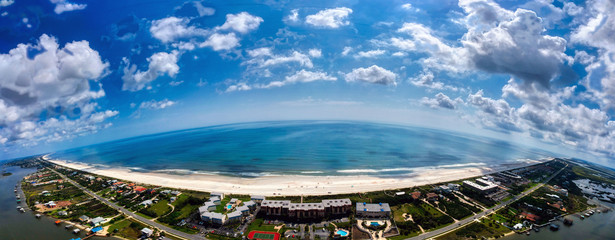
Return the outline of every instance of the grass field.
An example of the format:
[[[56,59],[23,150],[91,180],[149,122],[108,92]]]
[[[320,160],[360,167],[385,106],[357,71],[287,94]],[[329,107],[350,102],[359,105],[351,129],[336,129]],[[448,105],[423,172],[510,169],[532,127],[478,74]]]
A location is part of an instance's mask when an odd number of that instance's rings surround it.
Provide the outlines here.
[[[171,211],[171,207],[167,205],[169,201],[165,200],[161,200],[154,204],[149,209],[156,213],[157,216],[162,216],[170,212]]]
[[[257,218],[249,225],[246,231],[247,232],[256,231],[275,231],[274,226],[275,228],[275,225],[265,224],[263,219],[259,218]]]

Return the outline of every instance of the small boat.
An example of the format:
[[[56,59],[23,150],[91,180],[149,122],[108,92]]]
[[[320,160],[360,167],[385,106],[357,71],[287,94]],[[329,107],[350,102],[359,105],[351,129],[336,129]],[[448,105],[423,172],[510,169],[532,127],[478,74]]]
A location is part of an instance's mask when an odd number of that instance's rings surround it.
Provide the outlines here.
[[[36,218],[40,218],[41,216],[41,214],[36,214],[35,216]]]
[[[526,234],[527,235],[529,236],[530,235],[530,231],[527,231]]]
[[[550,229],[554,231],[560,230],[559,229],[559,225],[555,224],[550,224]]]
[[[74,234],[78,234],[80,231],[81,230],[77,228],[72,231]]]
[[[63,221],[60,220],[56,220],[55,223],[57,225],[58,225]]]
[[[25,209],[21,208],[18,210],[23,213],[25,212]]]
[[[14,192],[17,193],[17,189],[15,189]]]
[[[568,218],[565,218],[563,222],[565,225],[569,226],[573,224],[573,220]]]
[[[580,215],[580,217],[583,221],[585,218],[585,216],[584,215]]]
[[[595,212],[600,213],[601,213],[601,210],[598,210]]]
[[[73,225],[67,225],[66,224],[65,229],[69,229],[73,227]]]
[[[535,233],[536,232],[539,232],[540,230],[540,228],[534,228]]]
[[[16,209],[20,209],[21,207],[22,206],[17,206]]]

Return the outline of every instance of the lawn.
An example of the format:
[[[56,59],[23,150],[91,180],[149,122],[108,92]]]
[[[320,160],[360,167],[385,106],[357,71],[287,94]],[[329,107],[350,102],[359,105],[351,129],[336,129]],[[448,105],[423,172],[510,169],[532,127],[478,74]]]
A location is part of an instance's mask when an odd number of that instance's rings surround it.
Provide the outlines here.
[[[165,200],[161,200],[151,206],[150,209],[152,211],[158,216],[162,216],[170,212],[171,211],[171,207],[167,205],[169,201]]]
[[[128,227],[130,225],[131,221],[127,219],[125,219],[120,221],[119,221],[115,223],[108,228],[110,233],[114,231],[114,229],[121,230],[124,228]]]
[[[264,223],[264,219],[260,218],[256,218],[248,227],[246,231],[244,232],[248,233],[255,230],[260,231],[271,231],[276,232],[275,228],[274,230],[275,225],[270,224],[266,224]]]
[[[495,223],[495,221],[490,219],[481,219],[481,222],[475,222],[462,228],[437,238],[437,240],[446,240],[465,239],[463,238],[470,239],[493,238],[498,238],[502,236],[506,233],[510,232],[509,229],[499,224]]]

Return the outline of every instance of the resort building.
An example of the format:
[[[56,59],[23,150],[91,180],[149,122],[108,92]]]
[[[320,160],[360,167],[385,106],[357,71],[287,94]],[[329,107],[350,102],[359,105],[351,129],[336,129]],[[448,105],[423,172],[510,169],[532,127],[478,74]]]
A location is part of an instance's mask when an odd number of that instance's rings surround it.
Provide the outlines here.
[[[252,195],[251,198],[251,200],[255,202],[260,204],[260,203],[266,199],[264,196],[258,195]]]
[[[336,215],[341,214],[345,214],[351,211],[351,208],[352,204],[350,200],[351,199],[330,199],[332,200],[325,199],[327,200],[322,200],[322,202],[325,208],[326,213],[329,214]]]
[[[228,219],[227,220],[229,223],[234,222],[240,221],[243,216],[243,214],[239,211],[233,211],[235,212],[228,213],[227,216]]]
[[[244,205],[245,206],[240,206],[236,208],[236,211],[241,212],[242,215],[245,216],[249,215],[250,212],[250,208]]]
[[[387,203],[369,204],[364,202],[362,203],[356,203],[356,213],[357,217],[370,218],[386,218],[390,217],[391,211],[389,204]]]
[[[498,185],[490,181],[479,178],[475,182],[469,181],[467,180],[463,181],[464,186],[469,188],[473,190],[474,191],[485,194],[490,193],[498,189]]]
[[[261,203],[261,208],[267,216],[280,216],[300,219],[305,218],[321,218],[327,215],[335,215],[344,214],[350,212],[352,204],[349,199],[327,199],[322,201],[319,203],[292,203],[287,200],[263,200]]]
[[[254,209],[256,207],[256,203],[254,201],[250,200],[251,201],[244,202],[244,206],[249,207],[247,208]]]
[[[217,197],[221,200],[222,199],[224,199],[224,193],[214,192],[215,193],[211,193],[210,196],[211,197]]]
[[[206,211],[205,212],[201,212],[201,218],[203,221],[213,223],[223,225],[226,220],[226,215],[219,213],[218,213]]]

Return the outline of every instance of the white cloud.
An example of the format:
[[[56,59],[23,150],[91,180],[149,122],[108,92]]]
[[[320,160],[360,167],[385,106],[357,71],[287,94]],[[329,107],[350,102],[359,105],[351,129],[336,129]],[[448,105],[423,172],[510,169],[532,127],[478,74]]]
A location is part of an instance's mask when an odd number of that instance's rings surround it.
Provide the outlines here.
[[[358,52],[355,56],[357,58],[372,58],[380,56],[385,54],[387,52],[378,48],[377,50],[363,51]]]
[[[344,48],[342,52],[342,56],[346,56],[347,55],[352,51],[352,47],[347,46],[345,47]]]
[[[310,49],[308,52],[309,55],[314,58],[318,58],[322,56],[322,53],[321,49]]]
[[[236,47],[240,46],[239,42],[239,38],[237,37],[235,33],[230,33],[224,34],[214,33],[204,42],[200,44],[200,47],[210,47],[215,51],[229,50]]]
[[[14,2],[14,0],[0,0],[0,7],[6,7],[13,4]]]
[[[463,102],[464,101],[459,98],[458,98],[454,100],[451,99],[446,95],[440,92],[441,93],[436,94],[434,98],[423,97],[420,101],[421,104],[428,106],[432,108],[437,108],[456,109],[457,104],[462,104]]]
[[[169,85],[174,87],[177,86],[178,86],[184,83],[184,81],[173,81],[169,82]]]
[[[376,65],[372,65],[371,67],[365,68],[358,68],[354,69],[349,73],[345,74],[345,80],[348,82],[364,82],[376,84],[387,85],[392,85],[396,86],[396,81],[397,75],[389,70],[383,68]]]
[[[286,22],[290,22],[294,23],[299,21],[299,14],[298,9],[292,9],[289,15],[285,17],[284,21]]]
[[[433,80],[435,79],[434,73],[430,71],[427,71],[423,72],[417,76],[409,79],[410,83],[415,86],[420,87],[425,87],[425,88],[441,90],[446,89],[454,91],[458,91],[458,88],[451,86],[445,85],[444,83],[437,81]]]
[[[297,83],[305,83],[317,81],[336,81],[338,78],[331,76],[326,73],[322,72],[317,72],[307,71],[303,69],[298,71],[294,74],[286,77],[283,81],[273,81],[267,84],[268,85],[258,86],[258,88],[264,88],[281,87],[285,85]]]
[[[207,16],[211,16],[215,14],[215,9],[208,7],[203,6],[201,2],[199,1],[194,1],[193,3],[200,17]]]
[[[252,50],[248,50],[248,55],[252,58],[245,62],[245,64],[253,65],[259,68],[261,68],[283,64],[292,62],[296,62],[301,66],[311,68],[313,67],[313,63],[308,55],[297,51],[293,51],[290,55],[279,55],[273,54],[271,48],[259,48]]]
[[[106,75],[109,65],[102,60],[98,52],[92,49],[87,41],[74,41],[66,44],[61,49],[56,39],[44,34],[38,40],[38,44],[20,44],[5,54],[0,54],[0,72],[4,75],[0,79],[0,127],[0,137],[2,144],[13,144],[32,145],[42,141],[56,141],[50,138],[59,134],[64,138],[68,138],[94,131],[105,126],[98,124],[108,116],[113,115],[95,112],[98,105],[93,101],[105,96],[102,86],[98,81]],[[28,53],[32,50],[40,51],[33,56]],[[90,86],[91,81],[95,83],[94,87]],[[78,126],[74,128],[69,126]]]
[[[66,0],[50,0],[51,3],[55,5],[54,11],[56,14],[60,14],[64,12],[79,10],[84,10],[87,6],[87,4],[79,4],[71,3]]]
[[[231,85],[227,88],[225,92],[229,92],[240,91],[247,91],[252,89],[252,87],[251,87],[245,83],[239,83],[237,84]]]
[[[402,5],[401,6],[403,9],[408,10],[412,9],[412,4],[408,3]]]
[[[330,9],[322,10],[317,13],[313,15],[308,15],[306,18],[306,23],[317,27],[328,28],[338,28],[342,26],[346,26],[351,23],[347,20],[348,16],[354,11],[352,9],[344,7],[339,7]]]
[[[191,37],[196,36],[203,36],[209,33],[208,31],[192,26],[188,26],[190,20],[187,18],[168,17],[161,19],[152,21],[151,26],[149,30],[153,37],[158,39],[164,43],[172,42],[179,39]]]
[[[228,30],[230,29],[240,33],[244,34],[257,29],[263,21],[262,17],[254,16],[246,12],[242,12],[238,14],[226,14],[226,22],[222,26],[215,28],[222,30]]]
[[[139,105],[139,109],[164,109],[168,107],[170,107],[176,104],[177,102],[166,99],[164,99],[160,101],[152,100],[144,102],[143,102]]]
[[[134,91],[138,91],[148,86],[152,81],[165,74],[173,78],[178,73],[180,69],[177,63],[179,56],[179,52],[175,50],[170,53],[162,52],[155,53],[151,57],[147,58],[149,65],[146,71],[137,70],[137,65],[131,65],[128,59],[124,58],[125,65],[124,70],[124,74],[122,78],[123,82],[122,90]]]

